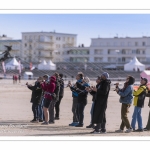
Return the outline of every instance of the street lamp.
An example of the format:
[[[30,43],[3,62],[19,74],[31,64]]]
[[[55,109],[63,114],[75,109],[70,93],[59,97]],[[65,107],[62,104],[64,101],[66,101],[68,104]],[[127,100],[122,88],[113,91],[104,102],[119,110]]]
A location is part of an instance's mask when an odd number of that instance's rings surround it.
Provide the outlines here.
[[[115,50],[116,54],[117,52],[116,61],[116,68],[117,70],[118,62],[118,55],[120,51],[121,50]]]

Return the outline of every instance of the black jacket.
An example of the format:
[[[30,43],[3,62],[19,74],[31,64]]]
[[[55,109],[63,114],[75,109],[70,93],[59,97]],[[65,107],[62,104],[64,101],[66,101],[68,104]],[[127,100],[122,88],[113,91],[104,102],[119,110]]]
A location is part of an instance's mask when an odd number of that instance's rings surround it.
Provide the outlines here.
[[[59,101],[59,98],[60,86],[59,80],[57,78],[56,83],[56,87],[54,91],[54,92],[56,95],[56,101]]]
[[[59,97],[63,97],[64,95],[64,80],[62,79],[59,80],[60,86]]]
[[[37,82],[36,81],[34,86],[27,86],[32,92],[31,101],[29,102],[36,104],[40,104],[41,102],[42,89],[41,88],[40,83]]]
[[[111,81],[109,80],[102,80],[98,87],[96,94],[96,96],[94,108],[93,112],[92,123],[96,123],[95,124],[99,123],[103,123],[106,109],[107,107],[107,101],[110,89],[110,85]]]
[[[92,92],[88,92],[93,96],[92,98],[93,103],[94,102],[96,98],[96,92],[94,91],[90,91]],[[100,84],[97,84],[96,87],[97,89]]]

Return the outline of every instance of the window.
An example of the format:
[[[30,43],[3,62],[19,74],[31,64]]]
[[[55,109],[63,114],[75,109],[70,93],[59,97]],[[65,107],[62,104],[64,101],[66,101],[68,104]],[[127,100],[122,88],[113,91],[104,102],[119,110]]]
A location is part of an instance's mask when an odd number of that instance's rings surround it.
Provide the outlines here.
[[[138,46],[138,42],[135,42],[135,46]]]
[[[24,46],[27,47],[27,43],[25,43]]]
[[[145,42],[142,42],[142,46],[145,46],[146,45]]]
[[[140,50],[136,50],[136,54],[140,54]]]
[[[122,61],[123,62],[125,62],[125,58],[123,56]]]
[[[110,50],[108,50],[108,54],[110,54]]]
[[[142,53],[145,54],[145,51],[143,49]]]
[[[40,50],[39,52],[39,56],[41,54]]]
[[[126,54],[126,52],[123,48],[122,53],[122,54]]]

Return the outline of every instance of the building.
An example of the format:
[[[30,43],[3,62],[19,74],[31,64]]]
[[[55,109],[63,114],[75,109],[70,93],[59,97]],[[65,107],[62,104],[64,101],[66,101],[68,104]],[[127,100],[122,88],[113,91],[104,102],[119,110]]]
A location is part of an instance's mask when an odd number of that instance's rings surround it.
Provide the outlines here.
[[[15,56],[20,57],[21,53],[20,55],[21,49],[21,47],[22,43],[21,45],[22,41],[20,40],[13,40],[12,38],[8,37],[5,35],[1,36],[0,37],[0,53],[4,52],[4,51],[8,49],[4,46],[6,45],[7,46],[12,46],[12,49],[10,53],[13,58]]]
[[[29,62],[38,63],[44,60],[48,61],[51,60],[54,62],[60,62],[64,61],[62,56],[64,48],[68,48],[75,47],[76,45],[77,35],[75,34],[57,33],[55,31],[53,32],[23,32],[22,35],[22,45],[21,56],[23,60]]]
[[[137,57],[140,62],[145,63],[150,63],[150,37],[144,37],[127,37],[123,38],[119,37],[109,38],[92,38],[90,47],[75,47],[70,49],[66,48],[64,51],[64,55],[62,56],[65,58],[66,62],[67,60],[73,62],[86,62],[84,61],[90,62],[119,64],[124,64],[128,62],[135,56]]]

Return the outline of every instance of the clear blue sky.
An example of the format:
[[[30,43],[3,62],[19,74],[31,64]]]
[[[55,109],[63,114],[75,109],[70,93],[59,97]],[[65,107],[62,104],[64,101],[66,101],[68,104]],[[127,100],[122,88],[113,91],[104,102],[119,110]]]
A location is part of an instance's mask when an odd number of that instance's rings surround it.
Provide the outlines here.
[[[91,41],[90,39],[93,38],[97,38],[98,36],[103,37],[112,37],[116,36],[117,33],[119,37],[132,36],[130,37],[150,36],[150,14],[0,14],[0,35],[5,34],[10,37],[12,37],[15,39],[21,39],[21,32],[39,32],[43,31],[47,32],[54,31],[62,33],[70,33],[77,34],[77,46],[82,43],[86,46],[89,46]]]

